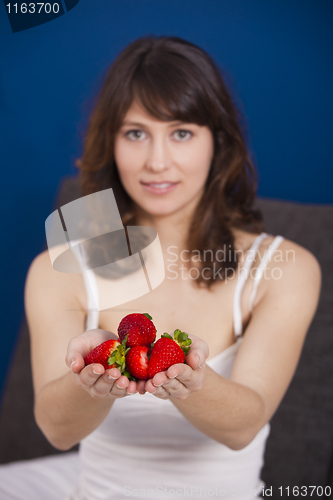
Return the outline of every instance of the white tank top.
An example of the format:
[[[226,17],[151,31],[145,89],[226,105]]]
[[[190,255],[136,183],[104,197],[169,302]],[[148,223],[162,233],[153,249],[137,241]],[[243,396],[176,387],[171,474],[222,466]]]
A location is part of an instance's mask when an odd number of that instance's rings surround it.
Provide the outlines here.
[[[242,449],[235,451],[203,434],[190,424],[169,400],[161,400],[148,393],[142,395],[138,394],[116,400],[108,415],[98,428],[81,441],[79,452],[82,464],[82,471],[78,487],[72,500],[121,500],[124,496],[155,500],[160,498],[175,499],[190,497],[199,498],[207,497],[252,500],[259,495],[265,485],[260,478],[266,441],[270,431],[269,422],[263,427],[249,445]],[[234,331],[235,343],[206,362],[212,369],[225,378],[230,378],[232,368],[242,337],[241,293],[248,277],[257,251],[261,243],[269,234],[261,233],[254,241],[248,253],[236,284],[233,307]],[[257,289],[267,263],[283,239],[283,236],[276,236],[257,268],[250,300],[250,311],[252,311]],[[88,302],[87,329],[98,328],[98,315],[87,285]]]

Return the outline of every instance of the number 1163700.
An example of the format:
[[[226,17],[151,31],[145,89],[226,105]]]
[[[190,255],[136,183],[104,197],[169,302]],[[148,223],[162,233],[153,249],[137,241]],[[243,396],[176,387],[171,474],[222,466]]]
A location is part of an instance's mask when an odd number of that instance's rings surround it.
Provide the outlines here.
[[[283,498],[292,497],[305,497],[309,498],[312,497],[316,499],[319,497],[331,497],[331,487],[329,486],[283,486],[278,487],[279,496]],[[262,494],[264,498],[268,498],[272,496],[273,492],[273,487],[267,487],[263,489]]]
[[[17,13],[25,14],[46,13],[51,13],[58,14],[60,9],[59,3],[20,3],[22,4],[14,3],[8,3],[6,6],[8,10],[8,14],[14,14],[12,13],[19,14]]]

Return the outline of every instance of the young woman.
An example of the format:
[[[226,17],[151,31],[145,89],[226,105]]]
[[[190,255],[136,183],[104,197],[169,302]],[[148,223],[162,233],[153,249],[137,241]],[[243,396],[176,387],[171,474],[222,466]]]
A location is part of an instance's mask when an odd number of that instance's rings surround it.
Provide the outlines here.
[[[138,496],[142,498],[172,498],[213,496],[252,499],[260,495],[263,485],[260,475],[271,420],[293,377],[307,331],[316,310],[321,284],[321,272],[316,258],[304,248],[282,237],[267,234],[260,212],[253,208],[256,188],[255,171],[250,160],[240,128],[238,116],[220,73],[211,59],[202,49],[179,38],[151,36],[137,40],[122,52],[109,71],[90,121],[82,158],[78,163],[83,196],[112,187],[124,225],[150,226],[157,230],[164,257],[166,275],[163,283],[148,294],[120,306],[98,312],[89,310],[89,291],[81,274],[64,274],[53,271],[47,251],[32,262],[26,282],[25,303],[31,338],[36,421],[48,440],[58,449],[67,450],[80,442],[80,452],[54,458],[50,463],[58,473],[54,497],[75,500],[118,500],[124,496]],[[115,368],[106,370],[99,364],[85,366],[83,357],[96,345],[115,336],[120,319],[130,312],[150,312],[159,335],[180,328],[192,337],[192,347],[185,364],[176,364],[147,381],[131,382]],[[34,483],[35,499],[42,498],[44,485]],[[43,459],[38,464],[48,468]]]

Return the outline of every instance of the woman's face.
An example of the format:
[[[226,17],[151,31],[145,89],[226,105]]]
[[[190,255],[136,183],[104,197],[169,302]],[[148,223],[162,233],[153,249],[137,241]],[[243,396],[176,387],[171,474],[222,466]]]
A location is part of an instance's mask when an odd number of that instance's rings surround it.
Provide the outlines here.
[[[127,192],[137,205],[148,214],[153,216],[170,215],[176,212],[182,212],[194,209],[202,194],[213,156],[214,148],[213,136],[209,128],[191,123],[171,122],[160,121],[150,115],[134,101],[124,118],[122,126],[115,137],[115,159],[123,186]]]

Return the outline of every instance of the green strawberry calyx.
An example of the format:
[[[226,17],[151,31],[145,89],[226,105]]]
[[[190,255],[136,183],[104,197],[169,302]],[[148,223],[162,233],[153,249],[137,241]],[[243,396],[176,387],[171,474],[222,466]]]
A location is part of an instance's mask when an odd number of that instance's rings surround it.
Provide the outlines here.
[[[150,320],[152,320],[152,316],[151,316],[147,313],[143,313],[144,317],[145,316]]]
[[[130,374],[131,373],[127,370],[126,370],[121,374],[127,377],[130,381],[133,380],[131,381],[136,381],[137,383],[138,379],[137,378]]]
[[[174,340],[181,348],[186,356],[188,354],[190,350],[190,346],[192,342],[187,333],[186,332],[182,332],[179,328],[174,331],[174,337],[173,337],[166,332],[161,335],[161,338],[168,338]]]
[[[116,364],[117,370],[118,368],[121,373],[121,374],[125,374],[126,368],[126,361],[125,359],[126,355],[130,348],[126,348],[126,343],[128,335],[126,335],[121,344],[117,346],[117,348],[112,351],[107,361],[108,365]]]

